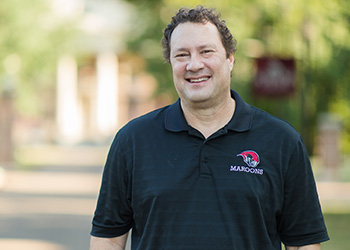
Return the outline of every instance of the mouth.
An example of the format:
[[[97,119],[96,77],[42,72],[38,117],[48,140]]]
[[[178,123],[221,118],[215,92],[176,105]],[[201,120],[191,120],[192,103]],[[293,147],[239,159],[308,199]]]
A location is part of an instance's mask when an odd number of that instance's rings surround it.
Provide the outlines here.
[[[199,83],[204,82],[210,79],[212,77],[202,77],[198,78],[186,78],[187,81],[191,83]]]

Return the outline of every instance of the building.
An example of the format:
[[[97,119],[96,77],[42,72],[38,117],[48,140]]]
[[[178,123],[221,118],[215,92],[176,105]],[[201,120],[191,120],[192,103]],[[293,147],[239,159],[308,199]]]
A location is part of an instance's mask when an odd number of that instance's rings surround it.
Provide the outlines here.
[[[92,143],[100,143],[114,135],[117,130],[130,119],[157,107],[152,97],[156,87],[156,80],[142,71],[139,66],[143,61],[125,53],[125,40],[134,12],[133,8],[120,0],[103,0],[99,1],[87,0],[53,0],[53,7],[62,18],[79,18],[79,28],[83,31],[77,42],[79,50],[72,54],[62,55],[58,62],[57,73],[56,106],[56,117],[57,135],[55,139],[58,143],[72,144],[85,142]]]

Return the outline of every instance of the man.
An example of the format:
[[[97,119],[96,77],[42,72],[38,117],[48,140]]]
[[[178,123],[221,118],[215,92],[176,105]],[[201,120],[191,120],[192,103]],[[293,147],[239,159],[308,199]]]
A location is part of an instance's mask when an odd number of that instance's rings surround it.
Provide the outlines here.
[[[150,249],[247,250],[261,249],[265,250],[280,249],[282,241],[288,250],[298,249],[309,250],[320,249],[320,242],[328,240],[312,172],[300,135],[288,124],[264,112],[245,103],[236,92],[230,90],[230,81],[237,43],[224,23],[212,10],[200,7],[190,10],[182,7],[164,32],[163,45],[165,58],[172,67],[174,84],[180,98],[177,102],[133,120],[118,132],[111,147],[105,167],[101,189],[92,227],[91,250],[124,249],[128,232],[132,229],[132,249]]]

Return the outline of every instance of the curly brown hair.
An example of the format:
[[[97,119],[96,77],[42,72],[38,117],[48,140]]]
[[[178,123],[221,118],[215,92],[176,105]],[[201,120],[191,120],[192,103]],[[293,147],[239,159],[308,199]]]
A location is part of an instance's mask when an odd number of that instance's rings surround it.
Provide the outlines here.
[[[162,39],[163,55],[166,61],[170,64],[170,45],[171,37],[172,33],[177,26],[182,23],[188,22],[201,23],[206,24],[204,23],[210,22],[216,26],[220,34],[223,45],[226,51],[227,58],[232,54],[236,53],[237,47],[237,41],[232,35],[230,31],[227,27],[224,20],[220,20],[220,14],[215,11],[214,9],[210,9],[202,6],[197,6],[195,9],[181,8],[175,16],[173,16],[171,21],[165,29],[163,35],[164,35]]]

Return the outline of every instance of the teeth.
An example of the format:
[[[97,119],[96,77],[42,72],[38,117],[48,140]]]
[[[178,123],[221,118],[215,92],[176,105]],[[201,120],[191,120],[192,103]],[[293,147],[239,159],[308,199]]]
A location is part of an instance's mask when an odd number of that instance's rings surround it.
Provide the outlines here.
[[[190,82],[195,83],[207,80],[210,78],[208,77],[202,77],[204,78],[193,79],[189,79]]]

